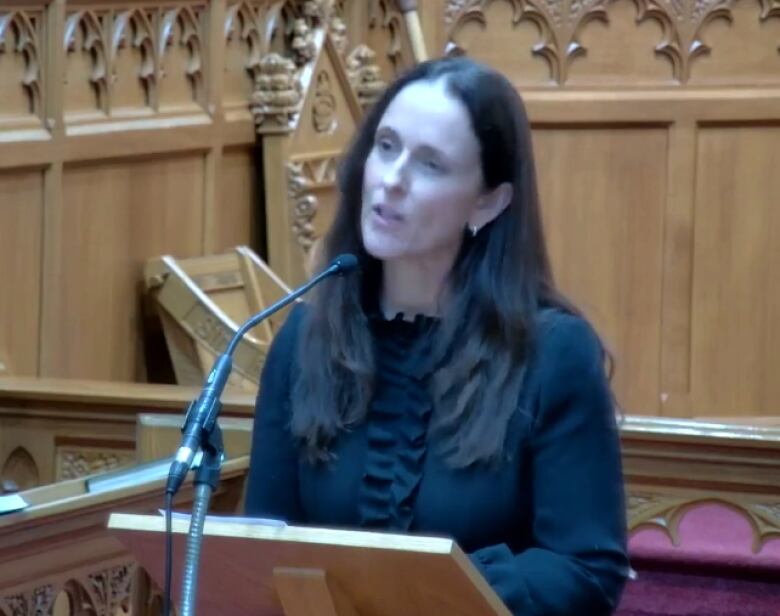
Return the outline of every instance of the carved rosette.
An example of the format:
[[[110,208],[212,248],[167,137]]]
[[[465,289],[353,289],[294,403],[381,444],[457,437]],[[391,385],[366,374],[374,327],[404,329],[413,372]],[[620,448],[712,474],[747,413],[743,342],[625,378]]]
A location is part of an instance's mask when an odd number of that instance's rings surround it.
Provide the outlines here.
[[[303,97],[299,78],[294,62],[276,53],[271,53],[261,60],[258,75],[255,82],[255,89],[251,98],[251,108],[258,130],[289,130],[299,112]]]
[[[376,53],[365,45],[359,45],[349,55],[346,63],[349,80],[358,97],[360,103],[363,108],[371,106],[383,94],[387,84],[381,79],[381,72],[376,63]]]
[[[21,82],[29,101],[29,112],[38,116],[41,112],[41,71],[39,58],[40,54],[40,31],[42,14],[22,11],[11,11],[7,13],[0,13],[0,54],[12,52],[21,54],[24,60],[25,67]]]

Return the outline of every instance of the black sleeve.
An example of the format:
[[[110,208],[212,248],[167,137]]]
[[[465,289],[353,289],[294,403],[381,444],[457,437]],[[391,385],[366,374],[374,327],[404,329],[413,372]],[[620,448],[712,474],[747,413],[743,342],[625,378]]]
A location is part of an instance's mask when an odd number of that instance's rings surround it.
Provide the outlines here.
[[[247,482],[245,510],[247,515],[280,519],[287,521],[301,521],[301,509],[298,490],[298,448],[289,430],[291,407],[291,380],[300,324],[305,308],[300,304],[293,308],[284,324],[273,340],[264,365],[255,411],[250,464]]]
[[[515,555],[506,544],[486,547],[471,555],[473,561],[514,614],[547,616],[581,614],[600,616],[610,614],[616,609],[628,572],[626,525],[619,440],[613,402],[604,372],[600,346],[596,335],[582,318],[558,314],[540,342],[539,405],[530,444],[532,517],[531,522],[533,547]]]

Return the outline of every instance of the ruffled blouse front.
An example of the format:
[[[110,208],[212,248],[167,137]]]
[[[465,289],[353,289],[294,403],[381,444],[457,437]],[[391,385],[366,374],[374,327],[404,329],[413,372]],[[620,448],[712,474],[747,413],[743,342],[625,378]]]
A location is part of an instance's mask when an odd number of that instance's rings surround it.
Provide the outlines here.
[[[358,497],[359,524],[364,527],[408,531],[412,525],[414,503],[421,480],[426,450],[427,429],[432,411],[432,401],[429,390],[429,379],[432,372],[431,357],[432,332],[436,329],[437,320],[431,317],[417,316],[414,321],[405,321],[400,314],[390,321],[378,315],[371,315],[370,321],[375,343],[376,379],[373,400],[370,406],[367,421],[368,450],[365,469]]]

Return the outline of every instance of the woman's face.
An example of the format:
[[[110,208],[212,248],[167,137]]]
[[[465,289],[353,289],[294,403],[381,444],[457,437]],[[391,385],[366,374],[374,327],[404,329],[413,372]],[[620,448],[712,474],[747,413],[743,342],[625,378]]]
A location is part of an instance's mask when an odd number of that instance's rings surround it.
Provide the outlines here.
[[[380,260],[405,259],[454,258],[460,247],[465,229],[484,189],[480,157],[480,147],[464,104],[447,92],[444,81],[415,82],[402,89],[391,102],[379,123],[372,148],[365,165],[362,202],[361,227],[364,245],[369,254]]]

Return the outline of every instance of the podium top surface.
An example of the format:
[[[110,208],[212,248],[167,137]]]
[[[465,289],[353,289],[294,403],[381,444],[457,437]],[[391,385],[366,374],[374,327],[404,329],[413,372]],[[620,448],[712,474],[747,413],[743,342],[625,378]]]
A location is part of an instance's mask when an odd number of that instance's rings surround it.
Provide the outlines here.
[[[327,580],[347,596],[360,616],[430,616],[434,614],[444,616],[507,616],[511,614],[456,542],[449,538],[356,530],[261,524],[251,520],[206,519],[201,557],[197,614],[266,615],[284,615],[274,583],[279,571],[323,571]],[[108,526],[136,557],[144,568],[162,585],[163,579],[165,521],[163,517],[112,513]],[[189,519],[174,519],[174,589],[179,590]]]

